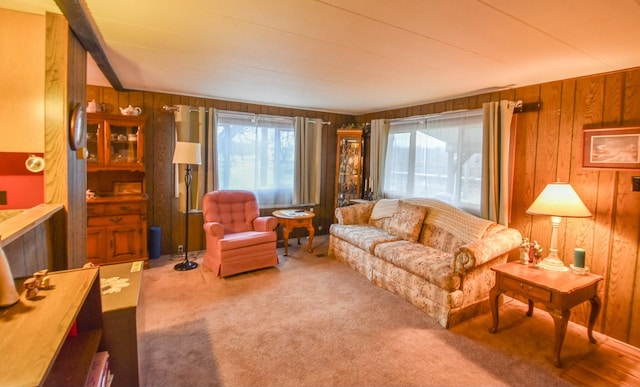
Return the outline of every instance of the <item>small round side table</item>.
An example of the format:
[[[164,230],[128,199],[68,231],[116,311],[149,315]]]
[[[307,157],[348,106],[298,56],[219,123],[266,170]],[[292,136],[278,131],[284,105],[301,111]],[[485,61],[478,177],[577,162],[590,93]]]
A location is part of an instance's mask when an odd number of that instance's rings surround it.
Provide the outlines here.
[[[306,228],[309,234],[308,247],[307,251],[311,253],[313,251],[312,246],[313,239],[315,232],[312,221],[316,213],[309,211],[281,210],[277,210],[272,213],[278,220],[283,229],[284,249],[285,247],[284,256],[288,255],[288,238],[291,230],[297,228]],[[300,244],[300,237],[298,237],[298,244]]]

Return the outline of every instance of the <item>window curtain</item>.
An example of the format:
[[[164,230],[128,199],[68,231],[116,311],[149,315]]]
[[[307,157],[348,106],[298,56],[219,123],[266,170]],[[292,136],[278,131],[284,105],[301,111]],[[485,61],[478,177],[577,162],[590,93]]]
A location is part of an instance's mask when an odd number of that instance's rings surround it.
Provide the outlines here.
[[[259,115],[250,113],[216,110],[215,132],[217,153],[216,160],[217,188],[225,190],[234,189],[248,190],[255,193],[261,207],[292,204],[294,185],[295,151],[294,117]]]
[[[295,158],[294,181],[293,204],[320,203],[321,168],[322,130],[322,122],[320,118],[311,119],[303,117],[295,117],[294,131],[295,133]]]
[[[206,135],[201,146],[204,150],[203,158],[202,158],[204,166],[204,189],[201,197],[203,197],[204,193],[213,191],[218,189],[217,170],[217,144],[216,135],[217,120],[216,109],[210,108],[206,110],[205,118],[207,123],[206,130]]]
[[[370,160],[369,177],[369,187],[373,194],[373,199],[379,199],[383,198],[383,194],[385,163],[390,125],[389,120],[383,119],[371,120],[370,146],[369,153]]]
[[[203,107],[195,107],[187,105],[175,105],[179,109],[174,111],[175,129],[175,141],[186,142],[195,142],[201,144],[201,158],[204,164],[207,150],[205,145],[208,131],[206,117],[207,109]],[[206,165],[190,165],[192,177],[190,188],[190,210],[200,210],[203,196],[206,188],[205,183]],[[174,165],[175,187],[175,197],[179,199],[178,204],[179,211],[186,212],[186,185],[184,180],[186,173],[186,165],[180,164]]]
[[[510,208],[512,187],[513,161],[513,148],[511,123],[516,102],[502,100],[498,102],[483,103],[483,110],[484,117],[483,126],[483,170],[481,204],[481,216],[498,223],[507,226],[510,220]]]

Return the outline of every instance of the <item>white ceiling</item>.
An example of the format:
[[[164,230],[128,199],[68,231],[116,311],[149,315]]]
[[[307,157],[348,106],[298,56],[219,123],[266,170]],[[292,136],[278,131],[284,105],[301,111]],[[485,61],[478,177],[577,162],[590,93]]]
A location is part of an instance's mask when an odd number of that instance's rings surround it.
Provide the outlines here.
[[[280,0],[85,0],[102,36],[106,54],[124,88],[354,114],[359,114],[447,99],[505,88],[516,87],[640,66],[640,0]],[[53,0],[0,0],[0,8],[52,6]],[[88,84],[104,84],[104,78],[90,73]]]

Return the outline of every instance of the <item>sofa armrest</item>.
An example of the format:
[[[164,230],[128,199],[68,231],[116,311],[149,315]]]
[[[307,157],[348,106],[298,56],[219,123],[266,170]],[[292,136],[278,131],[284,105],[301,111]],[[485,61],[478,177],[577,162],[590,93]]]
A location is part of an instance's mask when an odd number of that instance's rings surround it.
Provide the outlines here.
[[[272,231],[276,228],[278,224],[278,219],[273,216],[261,216],[254,219],[253,223],[253,227],[255,231]]]
[[[360,203],[348,206],[343,207],[339,207],[335,209],[335,216],[337,220],[338,224],[344,225],[357,224],[368,224],[370,216],[375,205],[374,201],[366,203]]]
[[[511,228],[504,228],[502,230],[476,241],[471,242],[456,249],[452,265],[453,270],[462,274],[468,270],[508,253],[519,246],[522,242],[522,236],[518,230]]]
[[[205,232],[205,234],[209,234],[221,240],[224,236],[224,227],[221,223],[217,222],[207,222],[203,224],[203,228]]]

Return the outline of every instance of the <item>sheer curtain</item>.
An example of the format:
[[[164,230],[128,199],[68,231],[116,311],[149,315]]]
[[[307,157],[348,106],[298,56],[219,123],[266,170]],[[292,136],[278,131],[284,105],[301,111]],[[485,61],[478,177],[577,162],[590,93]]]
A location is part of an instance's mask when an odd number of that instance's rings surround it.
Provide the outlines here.
[[[311,119],[303,117],[295,117],[295,160],[294,181],[293,204],[320,203],[321,165],[322,133],[322,122],[320,118]]]
[[[371,120],[370,148],[369,152],[370,162],[369,186],[373,193],[373,197],[376,199],[380,199],[384,197],[383,194],[385,162],[387,151],[387,146],[390,127],[389,120],[383,119]]]
[[[294,118],[227,111],[218,110],[216,114],[216,126],[215,130],[216,144],[217,179],[218,189],[242,189],[254,192],[261,206],[291,204],[293,200],[295,159]]]
[[[440,199],[476,215],[480,215],[482,168],[482,109],[471,110],[391,120],[387,148],[384,179],[384,197],[405,197],[414,196]]]
[[[513,159],[513,146],[511,142],[512,132],[511,124],[515,102],[503,100],[498,102],[483,103],[483,113],[484,117],[483,128],[484,135],[483,144],[483,169],[481,215],[482,217],[507,226],[510,219],[510,208],[512,187]]]

